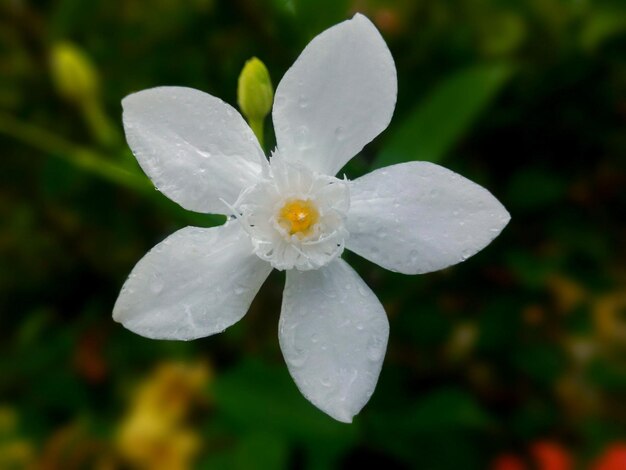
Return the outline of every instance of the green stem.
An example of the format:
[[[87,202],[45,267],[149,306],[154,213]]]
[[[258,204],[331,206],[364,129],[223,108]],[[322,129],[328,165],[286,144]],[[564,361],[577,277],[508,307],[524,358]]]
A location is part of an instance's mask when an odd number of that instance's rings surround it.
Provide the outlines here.
[[[94,99],[84,101],[81,104],[83,115],[90,130],[96,141],[103,146],[108,147],[112,147],[119,143],[119,136],[116,129],[110,121],[108,116],[103,111],[101,103],[94,98]]]
[[[174,203],[161,196],[148,179],[143,175],[112,162],[110,158],[104,155],[74,144],[48,131],[18,120],[6,113],[0,112],[0,134],[4,134],[41,151],[63,159],[80,169],[110,182],[136,191],[155,203],[160,208],[180,220],[194,225],[210,227],[223,223],[224,216],[219,215],[192,213],[184,210]]]
[[[257,138],[262,149],[264,149],[264,119],[250,119],[249,124],[254,133]]]
[[[0,133],[8,136],[46,153],[53,154],[90,173],[119,185],[146,193],[155,193],[152,185],[144,178],[110,161],[106,158],[86,148],[78,146],[48,131],[18,120],[8,114],[0,112]]]

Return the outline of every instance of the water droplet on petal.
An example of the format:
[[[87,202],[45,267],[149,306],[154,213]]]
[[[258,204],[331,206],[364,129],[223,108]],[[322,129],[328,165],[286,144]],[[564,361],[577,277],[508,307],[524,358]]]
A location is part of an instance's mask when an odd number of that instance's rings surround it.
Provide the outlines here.
[[[385,342],[383,338],[379,336],[372,336],[368,342],[367,347],[367,357],[372,361],[377,361],[381,359],[385,351]]]
[[[295,368],[299,368],[303,366],[307,359],[307,355],[302,352],[293,351],[285,355],[285,358],[289,365]]]
[[[466,260],[470,257],[471,257],[473,253],[472,252],[470,249],[466,249],[462,251],[462,252],[460,260],[461,262]]]
[[[329,387],[332,385],[332,381],[330,377],[326,376],[325,376],[321,378],[320,379],[320,383],[325,387]]]
[[[159,275],[154,275],[151,281],[150,285],[150,289],[153,294],[160,294],[164,287],[164,283],[162,279]]]

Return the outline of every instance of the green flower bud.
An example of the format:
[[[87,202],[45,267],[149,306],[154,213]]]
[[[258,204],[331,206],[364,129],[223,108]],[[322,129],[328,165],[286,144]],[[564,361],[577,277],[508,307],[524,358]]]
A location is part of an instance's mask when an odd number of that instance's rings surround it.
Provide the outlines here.
[[[273,99],[273,89],[269,73],[265,65],[258,58],[254,57],[246,62],[239,77],[237,94],[239,107],[251,126],[261,145],[263,145],[263,122],[265,118],[271,110]]]
[[[243,113],[246,118],[256,120],[265,118],[269,113],[271,109],[273,100],[273,89],[269,73],[265,65],[258,58],[254,57],[246,61],[238,80],[238,104]]]
[[[93,101],[99,91],[99,81],[97,71],[86,54],[73,44],[66,42],[61,42],[54,45],[51,50],[50,61],[51,72],[53,81],[58,93],[63,97],[71,101],[79,103],[85,100]]]

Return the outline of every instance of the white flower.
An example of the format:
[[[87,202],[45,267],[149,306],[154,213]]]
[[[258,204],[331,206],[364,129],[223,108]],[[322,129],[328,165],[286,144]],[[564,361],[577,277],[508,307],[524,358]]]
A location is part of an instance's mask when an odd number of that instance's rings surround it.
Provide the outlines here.
[[[118,298],[112,316],[130,330],[150,338],[189,340],[219,333],[243,317],[272,268],[287,270],[279,329],[280,345],[292,377],[306,398],[335,419],[349,423],[373,394],[386,349],[389,325],[382,305],[364,282],[340,257],[344,247],[390,270],[407,274],[427,273],[461,262],[485,247],[509,221],[509,213],[487,190],[448,170],[430,163],[414,162],[386,167],[352,181],[332,176],[389,124],[395,106],[397,83],[394,62],[382,37],[367,18],[359,14],[315,37],[279,83],[272,112],[278,146],[268,163],[253,133],[237,111],[219,99],[196,90],[177,87],[161,87],[134,93],[123,100],[126,137],[139,163],[159,190],[188,210],[232,216],[224,225],[212,228],[184,227],[153,248],[133,269]]]

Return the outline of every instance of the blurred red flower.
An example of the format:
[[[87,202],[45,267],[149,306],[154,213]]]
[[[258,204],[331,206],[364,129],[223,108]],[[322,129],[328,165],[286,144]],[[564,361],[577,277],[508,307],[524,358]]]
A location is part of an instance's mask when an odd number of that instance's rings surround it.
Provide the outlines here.
[[[626,443],[615,443],[608,446],[591,467],[592,470],[626,470]]]
[[[561,445],[555,442],[549,441],[537,441],[530,446],[530,454],[540,470],[573,470],[573,462],[570,453]]]
[[[528,470],[528,468],[521,458],[513,454],[507,453],[506,454],[502,454],[495,458],[492,463],[491,470]]]

